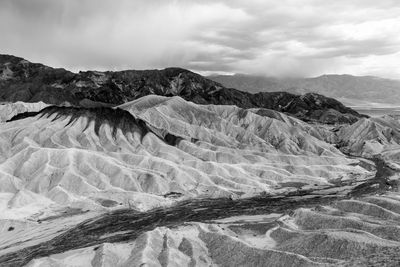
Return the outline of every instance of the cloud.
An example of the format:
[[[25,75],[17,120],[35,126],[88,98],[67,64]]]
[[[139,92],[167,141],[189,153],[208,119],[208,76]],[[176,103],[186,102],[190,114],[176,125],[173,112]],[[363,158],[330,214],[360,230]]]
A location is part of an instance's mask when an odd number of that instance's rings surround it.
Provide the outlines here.
[[[10,53],[53,66],[62,67],[76,71],[82,69],[116,70],[127,69],[161,68],[169,66],[179,66],[202,72],[236,72],[280,76],[313,76],[325,73],[342,73],[380,75],[387,77],[400,78],[400,67],[393,63],[399,61],[400,41],[400,10],[396,1],[348,0],[327,1],[309,0],[253,0],[248,1],[230,0],[205,0],[201,1],[187,0],[115,0],[2,0],[0,4],[0,30],[2,37],[0,44],[0,53]],[[387,63],[392,62],[389,69]]]

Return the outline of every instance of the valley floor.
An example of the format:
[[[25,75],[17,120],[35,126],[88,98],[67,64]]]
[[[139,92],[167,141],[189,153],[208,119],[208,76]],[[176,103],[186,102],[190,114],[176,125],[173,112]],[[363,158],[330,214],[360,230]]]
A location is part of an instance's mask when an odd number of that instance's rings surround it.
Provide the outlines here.
[[[70,226],[63,230],[56,227],[62,224],[68,225],[66,217],[43,219],[34,232],[43,232],[41,239],[33,241],[26,231],[33,232],[34,228],[11,230],[9,240],[3,236],[0,257],[0,266],[89,266],[140,266],[143,262],[153,266],[178,266],[187,265],[206,266],[210,264],[225,266],[354,266],[376,265],[383,261],[388,266],[398,266],[400,261],[400,196],[398,189],[397,173],[389,168],[382,160],[375,160],[377,170],[375,177],[367,181],[321,188],[293,191],[289,195],[263,196],[241,199],[198,199],[179,202],[171,207],[154,209],[146,212],[139,212],[125,209],[112,211],[102,215],[80,214],[69,216],[69,220],[74,217],[83,221]],[[48,230],[54,227],[53,232]]]

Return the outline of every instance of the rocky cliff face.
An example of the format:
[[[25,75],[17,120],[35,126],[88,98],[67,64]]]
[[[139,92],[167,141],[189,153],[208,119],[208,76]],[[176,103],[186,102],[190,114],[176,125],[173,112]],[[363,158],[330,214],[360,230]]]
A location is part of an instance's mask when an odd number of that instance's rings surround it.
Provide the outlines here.
[[[14,101],[35,102],[41,101],[51,104],[66,104],[81,106],[109,106],[122,104],[150,94],[165,96],[179,96],[189,101],[199,104],[235,105],[242,108],[265,108],[272,109],[293,115],[303,120],[327,123],[352,123],[362,116],[355,111],[346,107],[336,100],[316,94],[297,95],[284,92],[266,92],[253,94],[225,87],[218,83],[205,78],[188,70],[177,68],[169,68],[161,70],[132,70],[113,72],[104,72],[90,71],[75,73],[62,69],[56,69],[39,64],[29,62],[23,59],[7,55],[0,55],[0,101]]]

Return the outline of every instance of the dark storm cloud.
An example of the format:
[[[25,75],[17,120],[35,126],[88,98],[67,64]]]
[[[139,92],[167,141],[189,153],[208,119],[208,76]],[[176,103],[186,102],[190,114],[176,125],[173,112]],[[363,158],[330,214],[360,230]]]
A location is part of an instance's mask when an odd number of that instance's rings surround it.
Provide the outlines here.
[[[2,0],[0,4],[0,30],[2,34],[0,45],[1,52],[22,56],[30,60],[75,70],[86,69],[160,68],[168,66],[179,66],[205,72],[239,72],[272,75],[310,76],[328,72],[362,74],[373,74],[400,78],[400,70],[397,64],[400,58],[400,23],[398,19],[400,12],[398,1],[344,0],[331,1],[309,0],[253,0],[249,1],[229,0],[200,1],[188,0],[134,0],[57,0]]]

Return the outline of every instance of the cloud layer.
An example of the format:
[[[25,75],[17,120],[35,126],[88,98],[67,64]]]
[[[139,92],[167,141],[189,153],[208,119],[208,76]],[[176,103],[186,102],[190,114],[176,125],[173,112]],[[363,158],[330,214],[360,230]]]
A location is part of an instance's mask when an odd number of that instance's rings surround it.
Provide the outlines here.
[[[314,76],[326,73],[347,73],[359,75],[375,75],[400,79],[400,6],[397,0],[341,0],[331,1],[309,0],[251,0],[247,1],[231,0],[152,0],[57,0],[1,0],[0,5],[0,30],[1,34],[0,53],[9,53],[54,66],[64,67],[75,71],[89,69],[107,70],[161,68],[169,66],[179,66],[206,73],[214,72],[247,73],[275,76]]]

